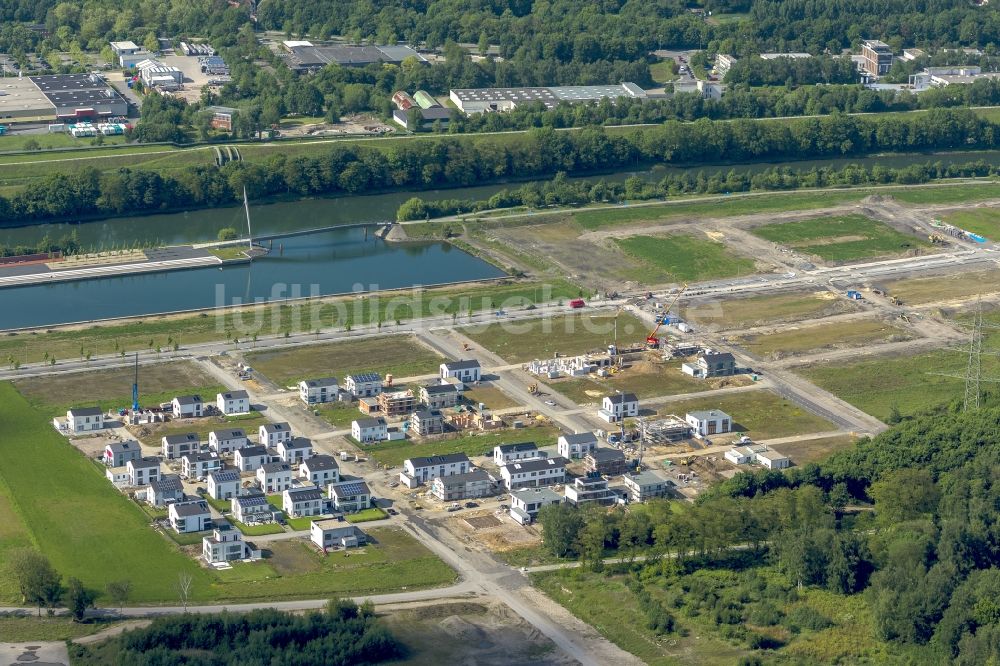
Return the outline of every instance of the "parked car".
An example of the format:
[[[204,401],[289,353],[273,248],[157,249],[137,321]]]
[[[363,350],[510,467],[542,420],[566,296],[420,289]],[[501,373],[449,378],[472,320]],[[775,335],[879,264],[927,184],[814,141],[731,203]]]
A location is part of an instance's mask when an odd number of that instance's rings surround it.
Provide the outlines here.
[[[465,503],[465,508],[471,509],[472,508],[476,508],[479,506],[478,503],[471,501]]]

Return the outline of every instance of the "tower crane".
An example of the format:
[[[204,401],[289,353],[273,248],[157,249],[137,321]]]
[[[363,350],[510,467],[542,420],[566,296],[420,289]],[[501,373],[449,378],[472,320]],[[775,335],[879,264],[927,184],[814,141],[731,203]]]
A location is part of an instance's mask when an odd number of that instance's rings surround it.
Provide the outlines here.
[[[662,325],[669,314],[670,310],[676,303],[688,286],[685,282],[680,289],[676,293],[670,303],[664,309],[664,315],[657,318],[657,324],[651,333],[647,336],[646,341],[648,347],[654,349],[659,347],[660,340],[656,335],[659,329]]]

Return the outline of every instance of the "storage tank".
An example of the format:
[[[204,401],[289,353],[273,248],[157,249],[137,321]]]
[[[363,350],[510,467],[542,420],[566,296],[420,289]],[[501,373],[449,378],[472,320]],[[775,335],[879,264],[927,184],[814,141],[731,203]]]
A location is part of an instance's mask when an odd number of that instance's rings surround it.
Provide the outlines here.
[[[440,107],[436,100],[428,93],[422,90],[419,90],[413,95],[416,102],[421,108],[426,109]]]
[[[406,91],[397,91],[392,97],[392,101],[398,109],[405,111],[417,105],[412,97]]]

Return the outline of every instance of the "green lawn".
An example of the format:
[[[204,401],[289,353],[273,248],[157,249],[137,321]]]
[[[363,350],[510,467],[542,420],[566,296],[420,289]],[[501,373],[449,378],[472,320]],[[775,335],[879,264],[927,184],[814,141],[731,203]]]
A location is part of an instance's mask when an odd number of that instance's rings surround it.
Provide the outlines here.
[[[312,345],[306,347],[248,354],[247,358],[251,365],[280,386],[289,386],[307,378],[336,377],[342,379],[345,375],[363,372],[391,373],[396,377],[402,377],[436,373],[443,357],[419,343],[411,336],[386,336],[376,338]]]
[[[533,441],[540,447],[554,445],[560,433],[558,429],[552,426],[531,426],[520,429],[447,438],[414,444],[411,440],[403,440],[380,443],[371,447],[366,447],[366,451],[375,461],[388,466],[400,466],[408,458],[456,453],[465,453],[470,456],[492,455],[492,450],[497,444]]]
[[[920,204],[953,203],[963,203],[978,200],[982,200],[1000,197],[1000,189],[996,180],[989,183],[951,183],[944,185],[933,185],[918,187],[909,187],[889,188],[888,192],[896,199],[907,203]]]
[[[754,260],[736,255],[720,242],[686,235],[665,236],[637,236],[615,239],[615,243],[627,254],[653,268],[663,271],[674,281],[700,281],[717,278],[724,278],[754,273]]]
[[[612,313],[591,315],[566,315],[521,321],[508,321],[459,329],[462,333],[478,344],[512,363],[525,362],[538,358],[551,358],[556,352],[566,355],[575,355],[593,351],[604,351],[615,341],[615,317]],[[626,343],[645,339],[647,333],[645,325],[631,314],[623,313],[617,317],[617,333],[619,342],[623,347]]]
[[[91,621],[84,623],[75,622],[71,618],[63,616],[57,617],[14,616],[0,615],[0,639],[9,642],[58,641],[69,640],[90,635],[113,627],[118,623],[111,621]]]
[[[914,338],[915,334],[908,330],[894,324],[878,319],[866,319],[846,322],[823,324],[799,327],[795,326],[788,326],[778,331],[765,334],[740,337],[735,340],[739,345],[751,352],[763,356],[774,358],[827,348],[844,347],[857,347],[886,342],[895,342]]]
[[[943,216],[943,221],[965,230],[971,231],[981,235],[992,241],[1000,239],[1000,211],[994,208],[974,208],[966,210],[958,211]]]
[[[50,376],[16,380],[16,388],[35,407],[53,414],[64,414],[67,409],[75,406],[98,405],[105,409],[131,406],[132,385],[134,380],[134,371],[131,367],[69,373]],[[157,406],[162,402],[168,402],[177,395],[190,394],[200,394],[204,400],[214,403],[216,394],[227,389],[217,383],[215,379],[193,363],[184,361],[152,364],[141,367],[139,379],[140,403],[146,406]]]
[[[735,430],[756,440],[769,439],[834,430],[835,426],[826,420],[802,409],[793,403],[768,390],[750,390],[744,392],[724,394],[712,397],[698,398],[667,403],[658,408],[658,414],[675,414],[683,418],[685,413],[693,411],[719,409],[730,415],[733,421]]]
[[[361,523],[385,519],[389,515],[382,509],[377,507],[373,507],[356,513],[344,515],[348,523]]]
[[[171,422],[133,427],[128,428],[140,441],[148,446],[159,447],[163,436],[178,434],[194,433],[199,435],[203,442],[207,442],[209,432],[216,430],[234,428],[243,429],[250,437],[254,439],[260,425],[269,423],[268,419],[259,412],[253,411],[249,414],[234,416],[213,416],[200,418],[191,423],[180,425],[175,425]],[[215,391],[211,398],[214,403]]]
[[[846,363],[842,362],[819,364],[797,370],[806,378],[858,408],[880,419],[887,418],[894,404],[904,416],[964,397],[964,376],[968,357],[961,352],[936,351],[913,355],[884,357]],[[983,356],[983,377],[996,376],[997,365],[996,357]],[[953,374],[958,377],[941,376],[933,373]]]
[[[773,224],[754,228],[751,232],[759,237],[817,256],[828,261],[848,261],[900,254],[916,249],[931,247],[928,242],[900,232],[883,223],[859,214],[849,214]]]
[[[672,60],[661,60],[654,63],[649,66],[650,76],[655,83],[662,84],[675,80],[677,77]]]
[[[349,428],[352,421],[362,416],[360,413],[356,404],[352,402],[333,402],[323,404],[310,406],[312,410],[318,413],[319,416],[336,428]]]
[[[286,517],[286,521],[291,528],[296,531],[309,530],[315,517],[306,517],[292,518]]]

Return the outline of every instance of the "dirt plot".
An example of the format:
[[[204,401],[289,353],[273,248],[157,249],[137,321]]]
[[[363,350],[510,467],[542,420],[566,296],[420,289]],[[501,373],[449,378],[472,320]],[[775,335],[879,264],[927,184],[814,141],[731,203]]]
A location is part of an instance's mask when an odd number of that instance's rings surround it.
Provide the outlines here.
[[[941,275],[884,282],[879,285],[886,293],[900,298],[905,305],[913,305],[937,302],[944,302],[967,298],[980,294],[1000,292],[1000,270],[990,270],[978,272],[964,273],[952,275]]]
[[[858,439],[848,434],[836,436],[811,439],[781,445],[777,447],[782,453],[789,456],[797,466],[801,466],[811,462],[815,462],[825,459],[835,452],[852,447]]]
[[[636,393],[640,398],[645,398],[703,391],[732,386],[738,386],[750,383],[750,377],[739,376],[707,380],[699,380],[685,374],[680,370],[681,360],[666,362],[652,362],[644,360],[629,363],[625,368],[606,378],[591,376],[579,378],[567,378],[548,381],[550,386],[578,404],[598,403],[606,395],[612,394],[617,390]]]
[[[477,530],[498,527],[502,525],[501,521],[496,516],[490,515],[485,515],[481,516],[471,516],[464,519],[472,528]]]
[[[14,383],[18,390],[34,406],[47,411],[64,412],[72,406],[98,405],[105,409],[130,406],[134,369],[130,367],[79,372],[18,380]],[[193,363],[185,362],[168,362],[142,366],[139,371],[140,402],[144,405],[152,405],[167,401],[179,394],[188,394],[209,389],[202,397],[214,402],[215,392],[223,390],[216,380]]]
[[[139,426],[128,426],[128,430],[143,444],[152,447],[159,447],[161,443],[161,438],[168,435],[192,433],[198,434],[203,442],[207,442],[209,433],[214,430],[236,428],[243,429],[251,438],[255,437],[257,429],[269,421],[257,411],[247,415],[242,415],[234,417],[214,416],[208,417],[171,420],[163,423],[147,424]]]
[[[714,330],[725,330],[784,322],[818,318],[858,310],[857,305],[826,290],[811,292],[791,292],[773,295],[712,300],[698,299],[682,303],[681,316],[691,321]]]
[[[461,602],[388,611],[385,615],[385,620],[394,636],[400,639],[408,649],[406,664],[413,666],[438,666],[443,663],[458,666],[508,666],[512,664],[534,664],[540,666],[568,666],[577,662],[560,652],[550,640],[504,605]]]
[[[799,327],[788,327],[759,334],[735,337],[730,340],[751,352],[772,359],[778,359],[809,351],[824,349],[850,348],[880,343],[897,342],[913,339],[916,335],[911,331],[878,319],[862,319],[858,320]]]
[[[514,522],[505,511],[498,513],[500,503],[496,502],[496,508],[479,510],[461,518],[454,517],[443,520],[442,525],[465,542],[494,553],[514,551],[539,545],[542,541],[538,530],[533,526],[521,526]],[[493,505],[494,501],[491,497],[482,501]]]

